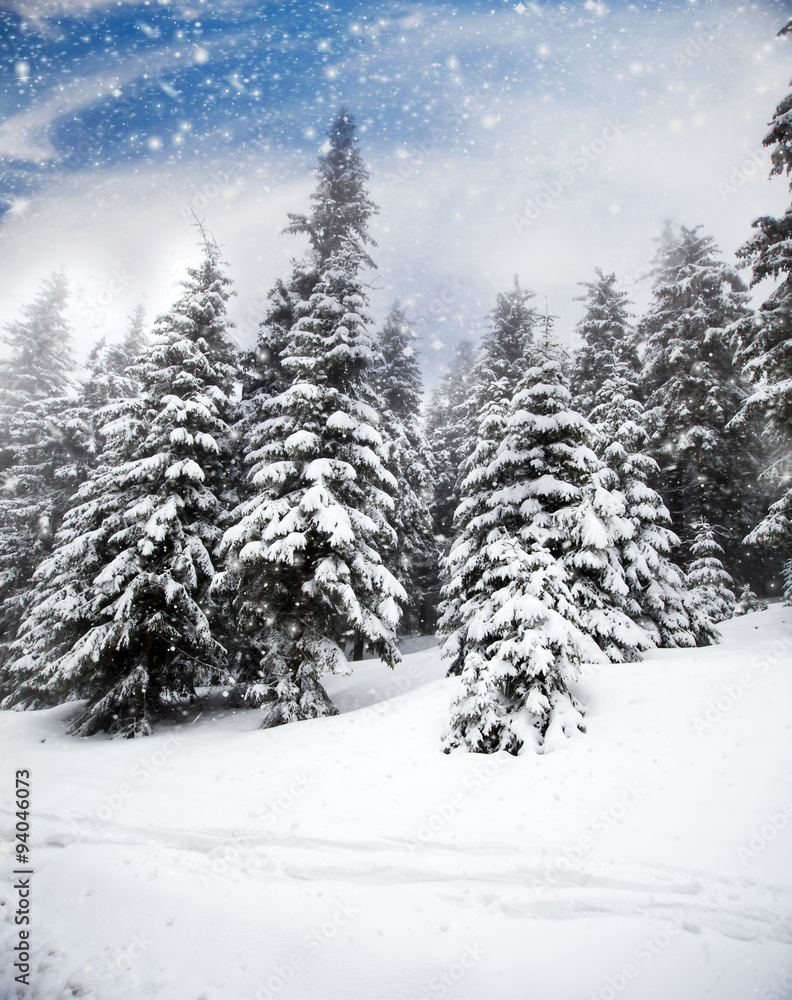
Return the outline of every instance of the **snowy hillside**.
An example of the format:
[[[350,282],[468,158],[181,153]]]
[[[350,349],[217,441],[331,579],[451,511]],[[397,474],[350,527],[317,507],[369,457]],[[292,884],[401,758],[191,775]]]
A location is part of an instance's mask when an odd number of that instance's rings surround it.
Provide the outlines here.
[[[211,709],[179,729],[160,727],[149,740],[75,739],[64,734],[75,707],[0,715],[0,745],[5,762],[31,772],[31,987],[16,991],[10,948],[16,937],[12,911],[17,901],[5,853],[2,892],[2,997],[192,1000],[325,1000],[415,1000],[443,996],[463,1000],[747,1000],[775,1000],[792,992],[792,786],[792,609],[778,606],[723,624],[720,647],[652,652],[642,663],[596,667],[582,683],[588,731],[551,755],[441,754],[439,740],[458,681],[445,678],[437,647],[409,653],[395,673],[369,659],[327,685],[342,714],[260,732],[257,713]],[[3,838],[10,839],[13,817],[6,804],[2,813]]]

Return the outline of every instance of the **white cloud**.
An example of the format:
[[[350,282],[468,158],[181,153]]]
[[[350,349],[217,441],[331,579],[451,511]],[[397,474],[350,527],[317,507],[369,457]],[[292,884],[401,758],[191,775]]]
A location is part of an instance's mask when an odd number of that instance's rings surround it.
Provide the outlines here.
[[[42,163],[53,159],[57,155],[49,137],[49,129],[60,118],[90,107],[102,99],[115,94],[126,85],[144,76],[153,77],[169,67],[181,63],[175,52],[183,50],[168,46],[128,60],[120,68],[110,67],[63,85],[54,93],[6,120],[0,127],[0,156],[10,159]]]
[[[236,169],[220,166],[138,174],[132,169],[115,170],[102,177],[74,174],[57,191],[34,200],[25,211],[5,223],[2,234],[3,255],[7,263],[0,276],[0,295],[6,316],[12,317],[34,296],[40,279],[63,265],[70,280],[71,292],[68,315],[81,358],[100,337],[118,338],[126,327],[126,317],[138,303],[144,304],[149,322],[173,303],[188,264],[195,262],[199,253],[192,211],[205,220],[230,264],[230,274],[243,294],[232,300],[232,312],[239,327],[238,336],[250,346],[274,277],[286,271],[290,256],[301,251],[302,243],[293,237],[280,237],[288,210],[307,201],[312,179],[275,186],[270,173],[286,174],[288,166],[277,172],[256,161]]]

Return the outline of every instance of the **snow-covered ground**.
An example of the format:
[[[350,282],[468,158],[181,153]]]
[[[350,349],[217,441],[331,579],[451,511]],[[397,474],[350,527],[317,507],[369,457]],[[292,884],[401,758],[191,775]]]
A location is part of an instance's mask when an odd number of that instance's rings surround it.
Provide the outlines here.
[[[792,609],[778,606],[723,625],[720,647],[650,654],[642,664],[597,667],[579,684],[589,731],[550,755],[442,755],[438,743],[456,681],[445,678],[437,647],[409,653],[395,674],[371,660],[326,685],[341,710],[340,716],[259,732],[256,713],[209,709],[194,722],[143,740],[74,739],[63,734],[74,705],[37,713],[0,713],[0,753],[5,764],[2,833],[9,842],[14,817],[8,806],[15,768],[30,769],[32,790],[31,987],[16,989],[10,948],[17,941],[9,851],[3,852],[2,998],[160,998],[164,1000],[418,1000],[443,996],[460,1000],[774,1000],[792,995]]]

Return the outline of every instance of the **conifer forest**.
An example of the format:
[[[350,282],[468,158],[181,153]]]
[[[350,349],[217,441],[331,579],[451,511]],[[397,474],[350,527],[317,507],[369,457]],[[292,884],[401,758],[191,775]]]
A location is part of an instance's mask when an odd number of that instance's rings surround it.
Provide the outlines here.
[[[652,265],[652,304],[637,318],[615,275],[599,270],[580,286],[579,348],[563,350],[552,317],[518,275],[496,298],[479,343],[465,342],[423,409],[421,365],[408,315],[396,299],[378,330],[369,317],[366,272],[376,266],[368,220],[376,212],[351,110],[341,107],[329,127],[307,213],[290,213],[285,233],[306,235],[309,249],[274,283],[254,351],[236,348],[227,311],[234,290],[213,235],[196,215],[196,258],[172,307],[148,330],[139,309],[121,340],[96,344],[84,371],[74,370],[64,309],[69,281],[62,271],[44,278],[37,296],[4,330],[7,355],[2,363],[2,708],[39,708],[72,699],[87,701],[71,731],[139,736],[203,687],[222,685],[230,705],[260,706],[262,728],[336,712],[320,680],[368,652],[393,665],[400,635],[440,633],[450,672],[463,678],[444,738],[444,749],[521,751],[528,732],[539,747],[547,734],[581,727],[582,713],[568,686],[582,662],[631,662],[648,649],[699,646],[718,642],[718,623],[759,607],[775,585],[792,602],[792,489],[789,485],[792,412],[792,292],[786,242],[792,218],[760,218],[738,254],[748,268],[744,278],[700,225],[664,228]],[[789,94],[778,103],[767,138],[775,175],[792,174]],[[770,274],[778,285],[757,310],[749,307],[748,284]]]
[[[0,813],[18,867],[2,884],[4,997],[196,1000],[372,1000],[574,1000],[778,1000],[790,994],[789,765],[792,564],[792,93],[772,61],[791,56],[792,22],[780,3],[539,1],[473,10],[469,4],[313,5],[155,0],[15,1],[0,7],[11,58],[6,123],[0,125],[0,244],[6,256],[0,362],[0,742],[17,779],[15,806]],[[724,161],[706,201],[685,173],[683,146],[725,157],[725,103],[708,113],[678,81],[727,71],[730,58],[747,99],[730,124],[746,162]],[[153,193],[196,140],[200,105],[204,143],[217,142],[214,171],[158,232],[136,186],[158,156]],[[407,77],[427,123],[440,118],[437,78],[464,80],[465,45],[489,58],[489,77],[388,162],[380,132],[408,121]],[[81,323],[88,243],[131,246],[145,227],[145,252],[104,303],[114,319]],[[552,137],[509,124],[509,102],[526,102],[524,124],[573,105],[620,65],[612,83],[625,102],[585,144],[585,110],[570,110]],[[631,170],[654,177],[655,205],[630,190],[599,215],[596,173],[637,143]],[[59,264],[28,276],[62,223],[41,213],[52,188],[82,201]],[[503,151],[523,140],[563,167],[523,181],[521,202],[508,201],[515,163]],[[268,227],[243,255],[235,242],[253,177],[267,197]],[[654,87],[693,110],[650,141],[652,109],[632,114]],[[131,152],[113,164],[130,231],[118,228],[101,161],[128,126]],[[46,89],[68,41],[96,71]],[[509,32],[530,50],[535,79],[497,61]],[[489,140],[503,164],[483,183],[477,156]],[[707,206],[746,204],[741,233]],[[269,102],[269,134],[246,132],[263,94]],[[76,122],[89,143],[70,167],[62,164]],[[485,235],[490,215],[505,224],[519,253]],[[735,62],[740,30],[757,39],[754,61]],[[310,104],[299,89],[316,61],[322,82]],[[622,261],[606,218],[632,241]],[[646,45],[665,60],[656,67],[628,47]],[[287,134],[299,148],[280,177]],[[85,885],[84,915],[65,919]],[[477,119],[484,139],[460,139]]]

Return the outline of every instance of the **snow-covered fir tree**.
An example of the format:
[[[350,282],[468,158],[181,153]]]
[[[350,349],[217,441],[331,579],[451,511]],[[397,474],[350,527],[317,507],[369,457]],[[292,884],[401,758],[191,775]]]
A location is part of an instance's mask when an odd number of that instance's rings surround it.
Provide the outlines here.
[[[244,376],[243,399],[238,433],[248,438],[258,421],[258,400],[270,398],[284,391],[292,382],[293,374],[282,367],[281,357],[290,341],[295,324],[304,309],[333,253],[339,251],[345,242],[351,239],[361,255],[361,262],[370,267],[374,265],[364,246],[377,246],[368,230],[369,219],[379,211],[366,192],[368,176],[357,142],[354,118],[343,105],[328,128],[326,152],[321,155],[316,169],[317,185],[311,196],[313,206],[310,214],[288,213],[290,223],[283,232],[308,236],[309,251],[293,262],[291,273],[286,280],[278,279],[269,293],[269,306],[259,329],[256,348],[246,360]]]
[[[284,367],[294,373],[294,383],[282,394],[260,402],[261,423],[255,428],[251,480],[256,493],[237,510],[238,523],[226,533],[223,545],[229,568],[217,583],[217,592],[231,592],[241,625],[260,654],[261,683],[252,684],[247,700],[263,704],[265,726],[334,712],[318,678],[326,672],[344,669],[342,643],[362,637],[367,647],[392,665],[398,658],[394,635],[405,591],[383,563],[382,554],[395,546],[395,533],[388,522],[396,482],[384,467],[385,452],[364,376],[374,359],[374,346],[366,331],[365,300],[357,272],[362,263],[353,246],[345,245],[328,264],[282,358]]]
[[[108,344],[104,338],[97,343],[89,354],[85,374],[79,387],[77,411],[83,422],[84,448],[95,462],[101,448],[101,441],[98,431],[103,419],[102,410],[108,403],[137,395],[140,388],[131,372],[132,364],[143,355],[148,340],[144,324],[144,308],[138,305],[129,318],[129,326],[124,336],[120,341]]]
[[[128,737],[150,734],[153,720],[193,696],[198,685],[227,680],[226,651],[213,634],[208,589],[214,574],[214,552],[227,519],[224,491],[231,448],[229,439],[236,375],[235,350],[228,337],[226,311],[231,285],[221,268],[219,249],[202,233],[203,263],[189,270],[184,291],[171,311],[158,319],[150,348],[134,370],[141,387],[140,395],[107,405],[102,433],[107,443],[99,466],[79,490],[59,532],[54,553],[39,567],[35,606],[15,642],[17,687],[4,706],[33,707],[71,698],[89,699],[69,731],[86,736],[101,731]]]
[[[455,362],[443,383],[436,391],[429,409],[428,432],[437,471],[435,498],[432,513],[435,533],[446,553],[452,539],[454,513],[461,499],[462,465],[476,449],[480,460],[484,449],[490,453],[497,446],[498,422],[495,417],[497,411],[501,419],[528,364],[528,349],[533,340],[539,314],[529,304],[534,294],[521,286],[515,274],[511,290],[499,294],[477,353],[467,339],[460,344]],[[494,436],[482,438],[483,432]],[[483,419],[485,409],[488,413],[487,420]]]
[[[379,210],[369,197],[366,187],[368,176],[357,141],[355,120],[346,107],[342,105],[327,132],[327,149],[320,158],[316,169],[317,185],[311,196],[313,206],[310,214],[289,213],[290,223],[285,232],[308,235],[312,254],[312,261],[318,273],[351,242],[356,248],[361,264],[370,267],[375,266],[364,247],[377,245],[369,233],[369,219]]]
[[[434,495],[431,506],[432,521],[435,539],[442,552],[447,552],[453,538],[454,513],[460,502],[460,471],[468,442],[472,408],[471,403],[473,384],[472,374],[476,358],[476,348],[471,340],[465,339],[456,347],[456,355],[450,369],[432,393],[427,416],[427,434],[434,467]]]
[[[752,269],[752,286],[768,277],[778,284],[754,316],[734,328],[740,346],[739,357],[752,390],[732,425],[739,430],[758,422],[762,427],[771,448],[761,475],[775,488],[775,500],[760,522],[754,525],[745,542],[751,544],[768,546],[786,559],[784,594],[787,603],[792,603],[792,487],[788,486],[792,469],[792,210],[790,206],[782,217],[762,216],[752,224],[759,231],[737,253]],[[792,95],[791,91],[780,101],[763,142],[772,152],[771,176],[792,176]]]
[[[540,319],[537,309],[529,304],[536,295],[520,285],[519,276],[515,274],[511,290],[498,293],[495,307],[490,314],[488,326],[482,339],[481,355],[474,372],[474,392],[482,399],[490,399],[489,389],[496,386],[509,401],[515,387],[532,363],[530,351]]]
[[[581,713],[569,688],[582,662],[606,659],[593,640],[581,630],[582,616],[570,590],[565,555],[571,542],[560,513],[581,500],[584,486],[599,464],[587,442],[591,430],[584,418],[570,410],[570,394],[564,382],[560,352],[545,339],[530,351],[529,365],[508,408],[496,452],[473,452],[464,465],[463,499],[456,516],[457,535],[447,560],[449,581],[444,590],[440,631],[445,636],[444,655],[451,658],[450,672],[460,674],[461,690],[452,706],[450,726],[443,741],[446,751],[461,746],[475,752],[519,751],[527,744],[551,749],[560,738],[581,727]],[[493,434],[483,415],[483,435]]]
[[[586,312],[575,330],[583,343],[574,354],[570,386],[576,408],[587,416],[594,405],[595,397],[614,364],[637,382],[640,366],[635,337],[630,325],[627,293],[617,290],[615,274],[605,274],[597,267],[595,281],[581,283],[587,292],[579,299],[586,304]]]
[[[734,579],[725,571],[721,558],[723,550],[715,538],[714,529],[703,519],[695,525],[695,537],[690,547],[691,559],[687,579],[688,590],[693,594],[695,606],[702,610],[714,625],[733,616],[736,603],[735,595],[732,589]]]
[[[465,458],[474,454],[477,464],[484,464],[493,456],[503,438],[506,415],[520,380],[532,363],[531,349],[539,318],[536,309],[528,304],[535,294],[523,288],[515,274],[512,287],[507,293],[499,293],[482,340],[479,357],[472,374],[472,391],[469,402],[471,417],[467,423],[467,440],[464,450]]]
[[[683,226],[675,239],[662,241],[655,271],[653,300],[639,327],[646,341],[641,391],[646,401],[648,424],[652,433],[650,448],[661,469],[660,490],[672,516],[673,528],[687,546],[693,539],[695,523],[704,518],[724,528],[729,565],[740,565],[742,540],[750,524],[757,469],[758,442],[750,426],[739,429],[729,424],[746,397],[727,327],[749,313],[744,284],[734,268],[719,259],[713,238]]]
[[[468,392],[459,408],[458,419],[461,419],[459,447],[460,463],[455,492],[462,499],[467,495],[465,486],[474,470],[489,467],[505,437],[509,411],[518,385],[533,361],[532,349],[538,317],[536,311],[527,305],[534,294],[522,288],[516,275],[510,293],[499,293],[478,357],[470,375]],[[449,582],[455,570],[450,552],[441,562],[441,575]],[[465,521],[459,519],[459,505],[454,510],[450,537],[455,538]],[[462,669],[461,661],[455,658],[450,670],[455,673]]]
[[[356,210],[349,211],[354,226],[349,231],[362,233],[360,243],[374,244],[367,232],[368,218],[378,210],[367,197],[363,186],[368,176],[354,140],[354,120],[343,107],[335,117],[328,134],[330,149],[320,159],[317,190],[311,198],[315,203],[311,216],[289,213],[290,223],[285,232],[306,235],[309,241],[308,251],[293,261],[289,277],[277,279],[269,293],[267,310],[258,330],[256,348],[242,358],[242,390],[237,422],[234,429],[246,473],[240,485],[240,500],[253,500],[258,492],[252,481],[250,467],[261,444],[260,435],[269,401],[286,391],[294,381],[294,373],[282,365],[297,321],[304,312],[319,281],[322,266],[327,264],[327,246],[334,241],[335,228],[346,216],[345,196]],[[261,684],[261,654],[243,629],[238,633],[233,656],[238,685],[228,705],[258,702],[267,688]],[[332,200],[329,206],[316,197],[320,189]],[[361,655],[362,647],[358,638],[355,655]],[[230,601],[232,592],[226,589],[226,599]]]
[[[641,659],[641,653],[654,645],[652,637],[644,627],[630,616],[632,602],[621,559],[623,549],[635,535],[635,527],[628,516],[625,498],[616,487],[616,481],[610,469],[604,468],[593,472],[589,481],[583,486],[581,500],[559,513],[558,518],[569,537],[569,547],[563,559],[568,575],[571,595],[580,611],[581,628],[593,638],[612,662],[633,662]]]
[[[254,498],[257,494],[250,472],[250,456],[257,452],[265,409],[269,400],[280,395],[291,385],[294,376],[282,365],[282,356],[288,346],[297,317],[307,301],[318,280],[318,274],[309,254],[300,261],[294,261],[290,277],[286,280],[278,279],[268,294],[268,307],[259,327],[254,351],[241,354],[241,397],[233,430],[240,466],[238,493],[240,503]],[[231,641],[233,669],[237,684],[227,701],[229,707],[243,706],[256,697],[251,692],[261,691],[261,654],[255,647],[245,629],[237,628]],[[222,613],[230,620],[235,618],[232,589],[226,587],[222,596],[216,595],[222,606]]]
[[[44,281],[34,301],[23,309],[22,316],[8,325],[1,336],[7,353],[0,361],[0,661],[4,661],[23,615],[34,569],[48,552],[69,497],[83,475],[85,438],[72,391],[73,363],[69,328],[64,315],[69,286],[63,273],[58,271]],[[0,691],[6,684],[0,678]]]
[[[335,712],[319,680],[325,672],[346,669],[342,648],[347,640],[359,641],[390,665],[398,660],[395,629],[407,594],[383,562],[383,555],[394,548],[397,536],[390,524],[396,482],[385,467],[386,454],[371,396],[370,380],[377,351],[368,330],[367,301],[360,272],[371,261],[363,245],[372,243],[366,227],[374,208],[365,191],[366,174],[357,148],[352,117],[342,108],[328,132],[329,151],[320,159],[319,178],[311,216],[292,215],[291,231],[307,234],[311,243],[307,264],[295,265],[318,276],[307,298],[289,297],[294,319],[277,361],[289,380],[286,388],[274,395],[262,388],[248,404],[245,456],[249,467],[248,496],[235,513],[236,522],[223,539],[226,569],[216,583],[215,593],[230,597],[257,670],[242,677],[247,702],[262,705],[264,727]]]
[[[430,633],[434,631],[439,583],[439,552],[434,537],[430,508],[433,492],[433,467],[421,416],[422,386],[421,372],[415,345],[416,337],[401,306],[396,302],[391,307],[376,340],[380,358],[372,374],[373,402],[380,415],[379,429],[385,444],[385,466],[396,481],[396,503],[390,520],[396,532],[396,545],[385,561],[408,594],[408,604],[403,610],[402,632]]]
[[[650,484],[657,473],[657,462],[647,454],[648,432],[645,425],[643,406],[637,397],[630,364],[612,363],[594,397],[590,418],[596,432],[595,449],[607,470],[599,474],[611,491],[620,493],[625,503],[624,517],[633,525],[633,533],[621,542],[618,557],[629,592],[623,610],[647,631],[655,644],[662,647],[691,646],[696,643],[684,604],[686,586],[684,574],[672,561],[672,553],[680,541],[670,528],[670,515],[660,496]]]
[[[636,527],[627,516],[626,501],[611,470],[600,462],[592,466],[577,498],[557,513],[559,524],[568,539],[563,558],[573,598],[581,613],[581,628],[594,639],[611,661],[618,662],[640,660],[642,652],[653,645],[652,638],[643,626],[630,617],[629,585],[626,580],[621,558],[622,549],[633,537]],[[543,345],[552,343],[552,317],[546,316],[544,322]],[[598,443],[594,427],[587,425],[584,443],[594,449]],[[627,359],[612,351],[610,365],[618,364],[622,369],[626,367]],[[572,398],[569,410],[571,421],[581,417]],[[600,362],[607,364],[604,355]]]
[[[133,310],[128,319],[128,327],[123,337],[120,341],[109,344],[106,351],[106,363],[108,371],[119,376],[126,376],[129,369],[145,351],[149,343],[149,339],[145,324],[145,309],[139,303]]]
[[[754,612],[767,610],[767,602],[758,597],[749,585],[745,584],[741,591],[733,612],[733,617],[737,617]]]

